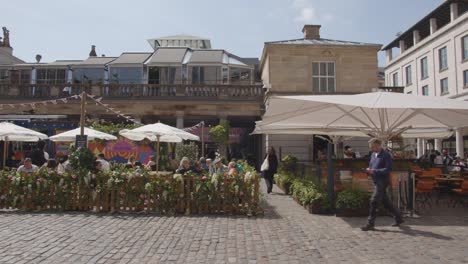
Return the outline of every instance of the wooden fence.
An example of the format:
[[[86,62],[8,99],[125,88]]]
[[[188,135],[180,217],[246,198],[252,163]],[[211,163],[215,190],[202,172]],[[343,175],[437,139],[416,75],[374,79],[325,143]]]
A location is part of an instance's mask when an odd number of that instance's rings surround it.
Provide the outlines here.
[[[239,214],[254,215],[262,211],[259,205],[259,178],[257,174],[247,179],[245,175],[227,176],[222,176],[215,179],[194,175],[181,175],[174,177],[174,175],[147,175],[123,180],[109,175],[88,176],[80,178],[74,175],[47,175],[23,176],[0,173],[0,209],[16,209],[46,211],[50,210],[65,211],[125,212],[140,212],[164,214]]]

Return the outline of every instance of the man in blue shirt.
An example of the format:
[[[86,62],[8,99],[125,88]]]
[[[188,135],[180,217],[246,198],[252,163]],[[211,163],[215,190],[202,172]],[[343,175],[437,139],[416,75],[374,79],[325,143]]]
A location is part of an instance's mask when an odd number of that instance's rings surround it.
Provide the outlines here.
[[[370,202],[370,210],[367,225],[361,228],[364,231],[374,230],[377,209],[380,202],[382,202],[384,206],[393,216],[395,221],[391,226],[399,226],[403,221],[399,210],[395,208],[386,193],[386,190],[390,181],[390,173],[392,169],[392,158],[390,154],[382,148],[382,142],[378,139],[371,139],[369,142],[372,153],[367,173],[371,176],[374,183],[374,190]]]

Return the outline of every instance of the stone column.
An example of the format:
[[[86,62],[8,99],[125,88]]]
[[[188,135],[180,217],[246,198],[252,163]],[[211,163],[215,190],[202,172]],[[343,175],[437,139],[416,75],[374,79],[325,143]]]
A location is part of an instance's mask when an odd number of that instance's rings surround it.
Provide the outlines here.
[[[406,45],[404,40],[400,40],[399,42],[400,54],[404,53],[404,52],[406,49]]]
[[[419,30],[414,30],[413,33],[413,40],[415,46],[420,40],[420,35]]]
[[[177,111],[176,114],[176,127],[180,129],[184,128],[184,112],[180,111]]]
[[[393,58],[393,52],[392,48],[390,48],[386,50],[386,58],[387,64],[391,62]]]
[[[427,140],[425,139],[421,139],[422,143],[422,154],[425,155],[427,154]]]
[[[458,18],[459,13],[458,12],[458,3],[454,3],[456,2],[450,4],[450,9],[451,21],[453,21]]]
[[[456,130],[456,135],[455,133],[456,143],[456,150],[457,156],[464,157],[464,145],[463,134],[463,130],[459,128],[457,129]]]
[[[420,138],[418,138],[417,141],[417,154],[416,152],[417,158],[418,158],[422,156],[423,154],[423,140]]]
[[[434,139],[434,149],[440,152],[442,151],[442,139]]]
[[[430,33],[431,35],[435,33],[437,30],[437,22],[436,18],[431,18],[430,21]]]

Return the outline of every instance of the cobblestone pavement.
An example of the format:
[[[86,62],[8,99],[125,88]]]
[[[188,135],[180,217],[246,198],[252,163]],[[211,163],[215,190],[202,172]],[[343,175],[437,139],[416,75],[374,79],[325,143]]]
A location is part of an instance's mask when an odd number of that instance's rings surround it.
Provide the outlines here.
[[[121,215],[22,213],[0,213],[0,263],[219,263],[425,263],[468,263],[468,210],[457,209],[458,214],[447,216],[442,213],[417,219],[408,219],[404,227],[398,228],[388,227],[392,220],[387,217],[378,218],[378,232],[363,232],[358,229],[365,222],[365,218],[340,218],[333,216],[321,216],[309,214],[289,197],[281,194],[279,190],[275,188],[276,194],[265,196],[266,214],[262,217],[214,216],[188,217],[184,216],[170,217]]]

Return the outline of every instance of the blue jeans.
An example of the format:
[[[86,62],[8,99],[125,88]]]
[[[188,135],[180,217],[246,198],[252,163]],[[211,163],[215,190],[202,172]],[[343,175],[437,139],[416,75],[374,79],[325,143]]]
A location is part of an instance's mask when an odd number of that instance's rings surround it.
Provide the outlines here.
[[[386,190],[388,186],[388,179],[382,180],[374,181],[374,190],[370,202],[370,207],[368,220],[368,224],[373,225],[375,224],[375,220],[377,215],[377,209],[379,204],[383,202],[385,209],[389,211],[393,216],[396,222],[401,220],[401,214],[399,210],[393,206],[392,202],[387,195]]]

